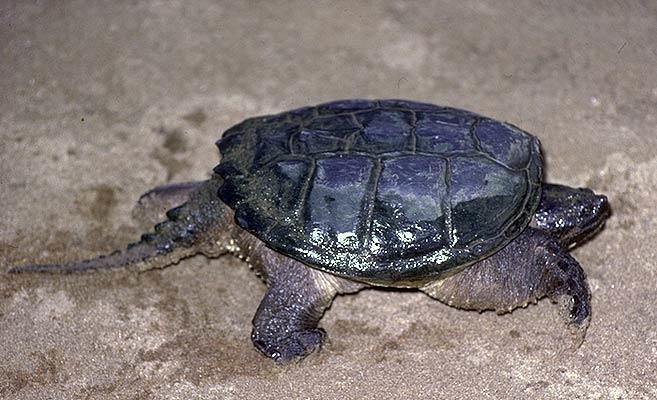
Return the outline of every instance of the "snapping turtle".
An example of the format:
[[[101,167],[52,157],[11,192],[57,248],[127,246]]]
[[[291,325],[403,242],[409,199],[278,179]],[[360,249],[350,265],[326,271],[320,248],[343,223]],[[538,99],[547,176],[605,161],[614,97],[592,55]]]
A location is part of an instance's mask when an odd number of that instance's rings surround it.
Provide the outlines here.
[[[539,140],[516,127],[463,110],[401,100],[344,100],[246,120],[226,131],[217,143],[223,158],[208,181],[159,187],[141,197],[137,207],[171,207],[162,223],[125,250],[88,260],[57,265],[28,265],[15,268],[11,272],[70,272],[127,267],[139,270],[162,268],[198,253],[214,258],[229,252],[250,263],[265,279],[269,288],[253,319],[252,341],[259,351],[279,362],[302,358],[320,346],[326,334],[317,324],[336,294],[353,293],[369,285],[416,288],[449,305],[468,310],[507,312],[546,296],[564,307],[564,317],[581,339],[590,317],[590,296],[584,272],[568,250],[594,235],[603,225],[610,212],[606,197],[588,190],[543,183]]]

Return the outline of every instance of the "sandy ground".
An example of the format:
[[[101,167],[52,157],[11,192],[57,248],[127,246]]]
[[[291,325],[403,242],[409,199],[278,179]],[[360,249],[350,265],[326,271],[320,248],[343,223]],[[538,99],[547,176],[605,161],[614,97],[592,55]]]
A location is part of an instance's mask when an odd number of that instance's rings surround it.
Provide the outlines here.
[[[657,399],[657,239],[657,3],[596,0],[573,2],[510,1],[376,2],[227,2],[174,0],[133,2],[69,1],[34,2],[2,1],[0,9],[0,263],[3,271],[16,264],[77,259],[118,248],[137,238],[140,230],[129,214],[139,194],[158,184],[206,178],[219,157],[213,144],[223,130],[246,117],[339,98],[406,98],[466,108],[516,124],[541,137],[551,181],[592,188],[609,196],[614,214],[599,237],[574,252],[588,274],[594,315],[583,345],[575,351],[555,305],[545,300],[505,316],[455,310],[416,292],[370,290],[338,298],[321,323],[331,337],[322,351],[297,364],[278,366],[256,353],[249,340],[250,320],[266,287],[243,264],[231,258],[210,261],[199,256],[164,270],[137,274],[122,272],[69,276],[0,274],[0,398],[7,399],[320,399],[402,398],[471,399]]]

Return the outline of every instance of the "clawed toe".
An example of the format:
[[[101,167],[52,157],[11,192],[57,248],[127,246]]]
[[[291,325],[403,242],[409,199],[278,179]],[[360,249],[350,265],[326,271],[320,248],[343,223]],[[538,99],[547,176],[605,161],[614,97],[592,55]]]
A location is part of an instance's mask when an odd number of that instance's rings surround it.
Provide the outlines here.
[[[590,320],[590,305],[588,299],[576,295],[574,296],[562,296],[559,300],[559,302],[563,308],[563,312],[564,316],[567,321],[568,329],[573,339],[572,348],[575,349],[579,347],[582,343]]]
[[[324,330],[318,328],[314,329],[292,332],[283,337],[262,338],[255,330],[252,334],[252,340],[256,348],[262,353],[280,363],[288,362],[297,359],[302,359],[320,347],[326,336]]]
[[[576,295],[570,298],[570,309],[569,316],[571,323],[577,326],[587,325],[590,315],[590,307],[588,299],[583,299]]]

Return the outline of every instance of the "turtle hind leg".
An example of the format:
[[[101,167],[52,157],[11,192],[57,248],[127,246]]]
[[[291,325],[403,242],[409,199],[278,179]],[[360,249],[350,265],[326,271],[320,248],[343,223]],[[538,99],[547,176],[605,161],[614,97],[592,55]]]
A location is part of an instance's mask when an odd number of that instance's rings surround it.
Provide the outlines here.
[[[180,206],[189,200],[192,193],[202,185],[204,181],[177,183],[159,186],[141,195],[132,211],[133,218],[141,224],[145,226],[152,226],[158,222],[166,219],[166,212],[171,209]]]
[[[303,358],[320,347],[326,336],[324,330],[318,327],[318,322],[337,294],[357,292],[363,285],[356,283],[310,268],[295,260],[282,256],[262,246],[258,250],[258,257],[251,257],[254,264],[259,262],[259,258],[266,262],[263,272],[268,285],[268,289],[252,321],[253,327],[251,338],[254,345],[260,352],[280,363]]]
[[[213,258],[226,252],[225,246],[232,232],[232,213],[228,207],[220,201],[216,195],[219,183],[215,180],[206,181],[190,194],[186,203],[167,212],[167,220],[156,225],[153,232],[143,235],[139,241],[130,245],[124,250],[82,261],[59,264],[28,265],[12,268],[8,272],[78,272],[122,268],[145,270],[156,268],[162,268],[199,253]]]
[[[458,308],[481,311],[494,310],[500,314],[509,312],[518,307],[523,307],[546,296],[564,307],[563,317],[572,329],[577,344],[581,343],[590,319],[590,294],[584,272],[576,260],[563,249],[557,240],[548,234],[539,230],[528,228],[504,248],[493,255],[452,276],[429,284],[422,289],[425,293],[447,304]]]

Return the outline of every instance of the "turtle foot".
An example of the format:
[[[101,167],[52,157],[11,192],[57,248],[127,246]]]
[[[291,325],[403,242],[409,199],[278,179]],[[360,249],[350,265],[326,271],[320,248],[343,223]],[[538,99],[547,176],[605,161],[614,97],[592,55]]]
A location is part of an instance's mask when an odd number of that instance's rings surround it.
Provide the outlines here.
[[[286,363],[295,360],[299,360],[304,358],[316,350],[320,348],[326,336],[325,331],[321,327],[307,330],[297,331],[288,333],[283,337],[263,337],[255,331],[251,334],[253,343],[258,350],[268,357],[279,363]]]

